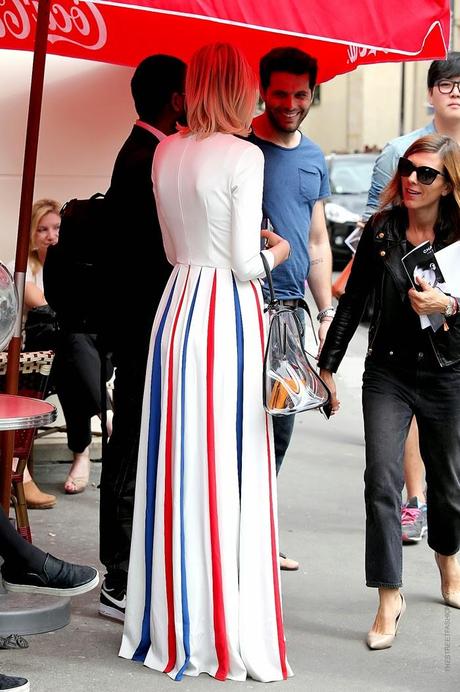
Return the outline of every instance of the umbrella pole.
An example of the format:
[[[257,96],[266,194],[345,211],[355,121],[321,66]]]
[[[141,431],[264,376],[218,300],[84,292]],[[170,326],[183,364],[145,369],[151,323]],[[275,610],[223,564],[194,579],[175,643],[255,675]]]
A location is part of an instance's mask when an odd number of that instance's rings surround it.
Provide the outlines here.
[[[15,264],[15,282],[18,293],[19,307],[15,330],[9,346],[6,380],[6,393],[17,394],[19,375],[19,361],[21,346],[21,333],[25,278],[27,265],[32,207],[33,199],[43,88],[50,9],[50,0],[39,0],[29,104],[22,182]],[[0,467],[0,502],[7,514],[9,510],[11,483],[11,471],[14,447],[15,431],[3,432],[2,443],[2,463]]]

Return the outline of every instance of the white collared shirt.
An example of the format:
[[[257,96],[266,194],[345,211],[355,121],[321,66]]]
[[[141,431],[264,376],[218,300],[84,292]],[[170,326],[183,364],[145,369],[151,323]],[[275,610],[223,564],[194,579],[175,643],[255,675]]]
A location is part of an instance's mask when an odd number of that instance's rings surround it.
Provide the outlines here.
[[[135,121],[135,125],[141,127],[150,132],[160,141],[166,138],[168,136],[153,126],[139,119]]]

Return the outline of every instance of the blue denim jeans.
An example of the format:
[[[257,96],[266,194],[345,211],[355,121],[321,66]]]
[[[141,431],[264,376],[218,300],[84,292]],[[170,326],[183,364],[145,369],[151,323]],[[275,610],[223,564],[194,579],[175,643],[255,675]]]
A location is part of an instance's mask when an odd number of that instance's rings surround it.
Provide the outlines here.
[[[363,379],[363,409],[366,447],[365,492],[366,516],[366,582],[368,586],[393,588],[402,586],[401,496],[404,483],[403,468],[404,446],[411,420],[414,414],[418,422],[421,455],[426,466],[428,543],[433,550],[444,555],[456,554],[460,546],[460,363],[444,369],[428,365],[422,353],[419,358],[406,367],[374,362],[367,358]]]

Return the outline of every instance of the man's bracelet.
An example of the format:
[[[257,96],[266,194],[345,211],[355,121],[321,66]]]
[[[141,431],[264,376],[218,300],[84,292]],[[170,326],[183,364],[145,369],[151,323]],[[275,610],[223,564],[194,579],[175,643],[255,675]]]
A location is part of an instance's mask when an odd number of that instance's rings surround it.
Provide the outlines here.
[[[332,319],[335,315],[335,309],[332,305],[318,312],[317,319],[320,323],[321,322],[326,318],[330,318]]]
[[[453,296],[449,296],[449,301],[445,309],[444,316],[449,317],[453,316],[458,313],[459,305],[457,299]]]

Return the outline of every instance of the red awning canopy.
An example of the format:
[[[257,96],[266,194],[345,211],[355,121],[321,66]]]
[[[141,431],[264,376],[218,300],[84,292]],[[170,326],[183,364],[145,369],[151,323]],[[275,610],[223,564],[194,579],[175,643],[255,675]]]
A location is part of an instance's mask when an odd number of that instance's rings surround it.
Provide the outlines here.
[[[85,2],[81,0],[52,0],[48,40],[48,53],[133,66],[149,54],[160,52],[172,54],[187,60],[198,46],[215,40],[232,42],[242,47],[255,68],[260,57],[274,46],[295,45],[317,57],[319,64],[319,80],[323,81],[367,63],[438,58],[445,56],[449,39],[450,9],[448,0],[419,0],[415,3],[396,0],[232,0],[128,0],[124,2],[100,0]],[[36,19],[36,4],[28,0],[4,0],[0,9],[0,48],[33,50]]]

